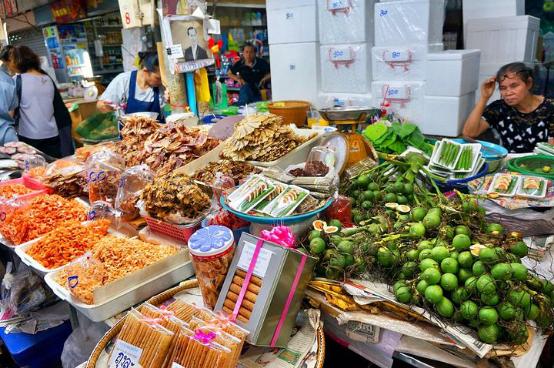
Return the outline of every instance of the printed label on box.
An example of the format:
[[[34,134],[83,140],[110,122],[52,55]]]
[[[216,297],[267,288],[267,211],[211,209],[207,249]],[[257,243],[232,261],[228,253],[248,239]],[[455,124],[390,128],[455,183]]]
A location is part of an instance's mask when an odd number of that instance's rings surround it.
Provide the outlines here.
[[[365,323],[363,323],[356,321],[348,321],[346,328],[346,335],[352,340],[364,343],[377,343],[379,340],[379,334],[380,330],[379,327]]]
[[[390,99],[397,99],[406,100],[410,98],[410,94],[409,89],[407,86],[385,86],[384,89],[385,98]]]
[[[265,277],[266,270],[268,269],[271,257],[273,253],[271,251],[262,248],[259,253],[255,267],[253,273],[257,276],[261,278]],[[241,256],[238,262],[237,266],[245,271],[248,271],[256,246],[255,244],[245,241]]]
[[[333,62],[338,61],[349,61],[353,60],[352,50],[348,47],[345,47],[341,48],[331,48],[329,51],[330,60]]]
[[[142,353],[142,349],[126,342],[121,340],[117,340],[110,358],[108,365],[109,368],[139,368],[140,366],[139,361]]]
[[[327,3],[327,9],[333,11],[331,10],[336,10],[349,9],[350,7],[350,1],[348,0],[328,0]]]
[[[409,61],[410,59],[410,51],[407,49],[398,49],[396,50],[386,50],[383,55],[383,57],[384,61],[391,62],[402,62]]]

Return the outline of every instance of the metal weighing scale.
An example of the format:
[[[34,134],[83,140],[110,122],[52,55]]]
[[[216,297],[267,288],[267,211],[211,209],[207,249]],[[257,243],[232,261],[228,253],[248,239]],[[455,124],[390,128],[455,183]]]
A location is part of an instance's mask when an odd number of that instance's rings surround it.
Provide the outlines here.
[[[368,157],[369,153],[363,138],[357,131],[359,125],[365,123],[370,116],[379,116],[381,111],[380,109],[358,106],[351,106],[349,107],[339,107],[325,108],[318,110],[319,114],[331,125],[336,126],[337,130],[344,135],[348,143],[348,160],[345,168],[347,168],[360,161]]]

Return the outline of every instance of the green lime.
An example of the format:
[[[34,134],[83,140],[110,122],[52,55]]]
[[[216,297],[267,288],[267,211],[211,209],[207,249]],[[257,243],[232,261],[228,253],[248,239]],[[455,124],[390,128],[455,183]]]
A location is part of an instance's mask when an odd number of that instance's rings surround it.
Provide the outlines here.
[[[347,267],[351,266],[355,263],[354,256],[351,254],[346,254],[348,253],[344,254],[343,254],[345,261],[345,267]]]
[[[375,198],[373,191],[367,190],[363,192],[364,200],[372,202]]]
[[[526,244],[522,241],[518,241],[510,246],[510,252],[520,258],[527,256],[528,252],[528,248]]]
[[[452,302],[447,298],[443,297],[435,306],[437,313],[443,317],[447,318],[451,318],[453,316],[454,312],[454,306]]]
[[[395,296],[398,301],[402,303],[409,303],[411,299],[412,296],[409,288],[405,286],[401,286],[403,287],[398,288],[395,293]]]
[[[435,229],[440,225],[441,221],[441,217],[432,213],[428,212],[426,216],[424,217],[423,221],[423,225],[424,225],[426,229]]]
[[[367,186],[367,189],[372,191],[374,192],[379,190],[380,189],[378,184],[374,182],[370,182]]]
[[[460,284],[464,284],[466,280],[473,276],[473,274],[470,269],[461,268],[458,273],[458,279],[460,283]]]
[[[479,327],[478,332],[478,336],[481,341],[488,344],[495,344],[497,341],[500,335],[501,331],[499,326],[495,324],[491,324],[493,325],[483,326]]]
[[[421,280],[417,283],[416,288],[416,290],[421,294],[423,295],[426,289],[429,285],[425,280]]]
[[[495,294],[481,294],[481,302],[488,306],[493,306],[497,305],[500,301],[498,294],[494,293]]]
[[[379,247],[378,251],[377,252],[377,261],[381,266],[386,268],[391,267],[394,263],[395,259],[394,255],[392,251],[385,247]]]
[[[441,268],[442,272],[447,273],[456,274],[458,271],[459,267],[458,262],[456,259],[448,257],[448,258],[443,259],[441,263]]]
[[[470,235],[470,230],[467,226],[463,225],[457,225],[455,229],[455,234],[458,235],[463,234],[469,237]]]
[[[411,225],[409,229],[409,233],[414,236],[420,238],[424,236],[426,231],[426,230],[425,226],[421,223],[416,223],[412,225]]]
[[[431,250],[429,249],[423,249],[419,254],[418,259],[421,260],[429,258],[431,258]]]
[[[464,268],[471,268],[474,262],[473,263],[473,258],[472,254],[468,251],[464,251],[460,253],[457,259],[460,266]]]
[[[486,268],[483,262],[479,260],[474,263],[472,267],[473,274],[476,276],[480,276],[484,274],[486,272]]]
[[[371,224],[368,226],[368,230],[371,234],[376,235],[380,234],[382,231],[381,226],[377,224]]]
[[[424,208],[420,207],[416,207],[412,209],[412,220],[417,222],[422,221],[426,214],[427,214],[427,210]]]
[[[482,294],[492,294],[496,292],[496,286],[494,280],[488,275],[486,274],[481,276],[477,279],[476,286],[477,290]]]
[[[374,193],[374,197],[376,201],[380,201],[383,197],[383,195],[381,191],[377,190],[375,190]]]
[[[350,241],[346,240],[343,240],[338,244],[337,249],[340,251],[338,252],[349,254],[353,254],[354,248],[354,244]]]
[[[397,195],[397,203],[403,205],[407,204],[409,202],[407,197],[406,197],[402,195]]]
[[[342,227],[342,222],[341,224],[340,220],[336,219],[332,219],[329,223],[328,226],[332,226],[336,227],[340,230]]]
[[[462,317],[466,319],[467,320],[473,320],[477,317],[479,309],[477,304],[471,300],[467,300],[462,303],[460,307],[460,311],[462,315]]]
[[[332,258],[330,259],[329,264],[332,267],[343,270],[342,269],[346,266],[346,258],[341,254],[337,254]]]
[[[405,183],[404,186],[403,193],[407,195],[409,195],[413,193],[414,189],[414,187],[412,183]]]
[[[413,261],[417,261],[418,260],[419,252],[417,249],[412,249],[406,253],[407,260],[408,259]]]
[[[321,238],[321,231],[315,230],[311,230],[313,231],[310,231],[308,239],[311,241],[312,240],[315,238]]]
[[[489,326],[495,324],[498,320],[498,314],[495,308],[487,306],[488,307],[482,307],[479,311],[479,320],[481,324]]]
[[[499,233],[497,234],[502,234],[504,230],[503,226],[497,223],[491,223],[486,226],[486,231],[488,234]]]
[[[431,285],[426,288],[426,289],[424,293],[425,299],[429,302],[433,304],[436,304],[440,302],[443,297],[443,292],[442,288],[438,285]]]
[[[318,238],[313,238],[310,242],[310,252],[313,254],[320,254],[324,252],[326,248],[326,244],[324,240],[322,238],[316,237]]]
[[[429,209],[428,214],[429,214],[440,217],[442,216],[442,211],[441,209],[437,207],[432,207],[434,208]]]
[[[455,290],[458,286],[458,281],[457,276],[451,273],[446,273],[441,276],[440,284],[444,291],[451,291]]]
[[[501,319],[509,321],[514,319],[516,313],[516,309],[511,303],[507,302],[503,302],[497,306],[497,309],[499,316]]]
[[[527,319],[535,321],[538,318],[540,311],[539,307],[535,304],[533,302],[530,306],[529,311],[527,315]]]
[[[542,281],[543,287],[542,292],[546,295],[550,295],[554,290],[554,284],[551,282],[543,279]]]
[[[434,260],[430,258],[426,258],[420,261],[419,268],[421,272],[423,272],[428,269],[431,268],[439,269],[439,267],[438,263]]]
[[[523,265],[519,263],[511,263],[510,265],[512,273],[512,278],[519,281],[525,281],[527,278],[528,273],[528,269]]]
[[[372,206],[372,202],[365,200],[367,201],[363,201],[361,205],[363,209],[367,210],[371,209],[373,205]]]
[[[418,250],[420,250],[429,249],[429,250],[433,248],[433,244],[428,240],[423,240],[418,243]]]
[[[461,251],[469,249],[471,245],[471,240],[468,235],[462,234],[458,234],[453,238],[452,242],[452,246],[457,250],[461,252]]]
[[[470,297],[470,296],[466,289],[462,287],[458,287],[457,289],[452,292],[451,296],[452,300],[456,305],[460,305]]]
[[[439,234],[448,241],[451,241],[454,237],[456,235],[454,230],[455,229],[448,225],[441,227]]]
[[[507,263],[498,263],[492,267],[490,272],[492,277],[496,280],[510,280],[512,275],[512,271],[511,266]]]
[[[465,281],[464,285],[467,291],[471,294],[472,294],[476,291],[476,287],[477,279],[475,276],[472,276]]]
[[[364,174],[358,177],[356,182],[359,188],[360,187],[367,187],[371,180],[369,176]]]
[[[417,263],[413,261],[410,261],[403,264],[401,272],[408,277],[410,277],[416,272],[417,268]]]
[[[397,196],[393,193],[387,193],[383,198],[386,203],[396,203],[397,201]]]
[[[444,246],[436,246],[431,250],[431,254],[432,258],[438,262],[442,262],[444,259],[449,257],[449,253],[448,249]]]
[[[441,274],[439,270],[435,268],[431,267],[432,268],[428,268],[419,275],[421,279],[426,281],[429,285],[433,285],[438,284],[441,280]]]
[[[498,256],[494,249],[492,248],[484,247],[486,248],[481,249],[479,255],[479,259],[485,264],[489,264],[498,261]]]

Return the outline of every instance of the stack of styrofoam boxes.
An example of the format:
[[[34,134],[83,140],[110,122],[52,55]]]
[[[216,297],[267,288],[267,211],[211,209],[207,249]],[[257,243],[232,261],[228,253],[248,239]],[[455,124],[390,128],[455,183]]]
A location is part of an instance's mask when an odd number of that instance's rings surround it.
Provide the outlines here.
[[[343,106],[371,106],[371,64],[370,53],[373,42],[373,11],[375,0],[318,0],[318,22],[319,28],[321,81],[318,107]]]
[[[445,9],[444,0],[400,0],[382,2],[375,5],[374,19],[375,27],[375,46],[372,51],[372,61],[373,79],[372,86],[373,106],[378,107],[384,107],[389,111],[397,113],[400,117],[417,124],[422,124],[424,117],[424,94],[425,66],[426,54],[430,51],[442,50],[442,33]]]
[[[478,79],[480,55],[480,50],[449,50],[427,54],[426,71],[426,78],[424,104],[424,120],[419,126],[424,134],[457,137],[462,131],[464,123],[474,107],[475,99],[475,92],[478,86]]]
[[[316,15],[317,11],[316,0],[268,0],[266,4],[267,9],[268,37],[270,48],[272,83],[272,100],[304,100],[316,104],[319,87],[319,48]]]
[[[494,76],[500,67],[511,62],[533,62],[535,58],[540,22],[538,18],[524,15],[525,7],[524,0],[464,0],[463,8],[464,24],[464,36],[466,49],[481,49],[481,62],[479,76],[479,86],[488,78]],[[497,88],[491,100],[499,99],[500,95]]]

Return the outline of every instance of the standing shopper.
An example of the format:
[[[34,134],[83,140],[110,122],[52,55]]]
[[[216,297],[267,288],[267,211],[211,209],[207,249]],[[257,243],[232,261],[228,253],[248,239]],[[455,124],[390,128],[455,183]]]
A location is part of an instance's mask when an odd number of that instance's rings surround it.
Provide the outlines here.
[[[0,52],[0,60],[2,64],[0,67],[0,145],[4,145],[5,143],[18,140],[16,130],[14,126],[13,112],[17,107],[17,99],[15,83],[8,71],[9,55],[14,46],[7,45]]]
[[[16,46],[10,51],[8,67],[14,72],[19,74],[16,78],[16,88],[19,99],[19,105],[15,117],[20,140],[53,157],[58,158],[68,156],[74,153],[74,144],[71,134],[71,117],[53,80],[41,69],[39,57],[27,46]]]

